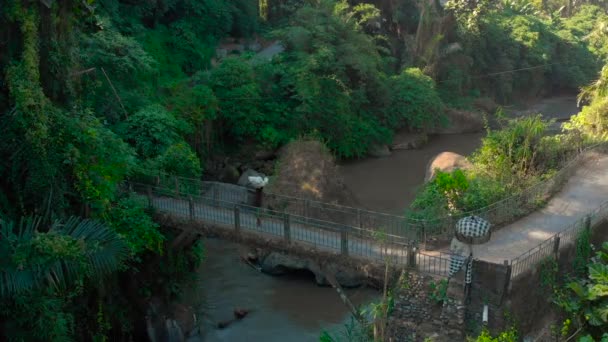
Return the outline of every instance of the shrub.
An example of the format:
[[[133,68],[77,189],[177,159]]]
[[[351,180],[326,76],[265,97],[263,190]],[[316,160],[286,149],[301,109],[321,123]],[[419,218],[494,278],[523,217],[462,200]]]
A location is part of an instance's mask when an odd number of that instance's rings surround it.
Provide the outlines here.
[[[494,338],[487,329],[483,329],[481,333],[478,337],[474,339],[470,338],[467,340],[470,342],[518,342],[519,340],[518,334],[517,330],[513,327],[512,327],[507,330],[500,333]]]
[[[608,329],[608,242],[605,242],[602,247],[591,260],[587,265],[586,273],[568,284],[559,292],[555,301],[570,317],[575,327],[582,330],[575,332],[583,337],[579,340],[592,341],[603,340],[608,337],[605,333]]]
[[[489,131],[486,137],[482,139],[482,146],[473,154],[472,159],[476,171],[499,181],[507,187],[514,186],[518,184],[523,186],[526,180],[538,173],[543,171],[539,161],[543,159],[539,158],[543,153],[540,142],[549,123],[542,120],[540,115],[535,116],[515,119],[508,122],[507,126],[500,130]]]
[[[572,116],[570,122],[564,125],[565,129],[569,131],[577,131],[581,133],[592,140],[604,140],[608,138],[608,97],[600,98],[594,101],[589,105],[584,107],[577,115]]]

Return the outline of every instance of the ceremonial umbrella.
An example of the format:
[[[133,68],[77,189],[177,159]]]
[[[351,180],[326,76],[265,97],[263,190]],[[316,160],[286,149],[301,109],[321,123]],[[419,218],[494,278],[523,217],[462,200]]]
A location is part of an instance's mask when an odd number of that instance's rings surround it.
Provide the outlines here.
[[[451,277],[459,271],[467,262],[465,281],[467,284],[471,283],[472,275],[472,245],[481,244],[489,241],[491,234],[491,224],[484,219],[476,216],[468,216],[459,220],[456,225],[455,236],[452,241],[450,248],[452,255],[450,258],[449,277]]]

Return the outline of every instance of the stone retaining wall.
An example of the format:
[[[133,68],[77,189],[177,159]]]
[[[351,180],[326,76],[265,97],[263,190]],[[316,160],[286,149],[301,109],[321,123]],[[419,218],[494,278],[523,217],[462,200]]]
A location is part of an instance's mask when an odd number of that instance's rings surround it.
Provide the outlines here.
[[[437,283],[442,279],[423,275],[410,273],[405,275],[395,295],[395,303],[394,310],[389,323],[389,341],[423,341],[427,338],[431,338],[433,342],[463,341],[465,334],[465,307],[463,301],[463,288],[461,282],[452,281],[448,287],[448,299],[440,303],[430,296],[431,281]]]

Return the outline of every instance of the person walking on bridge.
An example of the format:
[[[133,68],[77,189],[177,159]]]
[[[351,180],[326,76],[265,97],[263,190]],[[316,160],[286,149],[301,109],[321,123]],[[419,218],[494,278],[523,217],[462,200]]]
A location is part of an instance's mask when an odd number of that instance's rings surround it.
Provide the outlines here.
[[[249,176],[248,179],[250,183],[255,189],[254,207],[258,208],[258,213],[256,213],[256,223],[259,228],[261,225],[260,211],[262,207],[263,201],[263,190],[264,186],[268,183],[268,177],[254,176]]]

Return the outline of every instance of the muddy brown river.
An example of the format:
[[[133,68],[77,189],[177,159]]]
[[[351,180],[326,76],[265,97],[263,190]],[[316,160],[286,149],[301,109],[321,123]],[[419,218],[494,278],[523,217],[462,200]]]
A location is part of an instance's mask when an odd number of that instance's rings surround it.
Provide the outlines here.
[[[485,133],[445,135],[430,137],[428,144],[417,150],[394,150],[390,156],[382,158],[369,158],[343,163],[341,167],[345,182],[355,195],[358,202],[367,209],[371,210],[396,214],[403,214],[412,202],[419,187],[423,184],[427,165],[433,157],[442,152],[452,152],[467,156],[480,146],[481,140]],[[579,112],[575,96],[561,96],[537,100],[533,102],[509,106],[504,108],[506,114],[511,117],[518,117],[541,113],[544,118],[563,120]]]
[[[351,320],[349,312],[333,288],[316,286],[312,274],[298,274],[282,277],[273,277],[261,273],[241,261],[240,256],[244,248],[237,244],[215,239],[206,239],[205,244],[207,258],[199,271],[199,279],[194,292],[197,298],[192,298],[191,304],[199,303],[197,316],[201,322],[203,334],[188,341],[272,342],[277,341],[301,342],[318,341],[322,331],[338,331]],[[345,290],[355,305],[365,305],[379,296],[378,292],[369,288]],[[249,315],[223,329],[216,329],[217,323],[232,318],[233,308],[245,308],[252,311]]]
[[[423,184],[427,165],[432,158],[442,152],[452,152],[467,156],[480,145],[482,133],[475,133],[471,134],[446,135],[430,137],[429,142],[423,148],[416,150],[394,150],[390,156],[382,158],[370,158],[344,163],[341,168],[346,184],[357,198],[358,203],[367,209],[371,210],[396,214],[403,214],[405,210],[413,200],[419,187]]]

